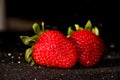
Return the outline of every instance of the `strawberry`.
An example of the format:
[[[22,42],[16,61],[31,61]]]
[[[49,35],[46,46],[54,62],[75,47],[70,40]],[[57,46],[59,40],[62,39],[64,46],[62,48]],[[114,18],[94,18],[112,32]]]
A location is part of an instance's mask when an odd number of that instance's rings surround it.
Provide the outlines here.
[[[75,47],[72,42],[69,41],[60,31],[56,30],[47,30],[45,31],[43,27],[44,24],[42,22],[42,32],[40,29],[38,24],[36,22],[33,26],[33,29],[36,34],[35,36],[30,37],[22,36],[20,37],[24,43],[24,44],[32,46],[31,45],[33,46],[31,47],[26,50],[25,57],[26,61],[32,65],[35,63],[39,65],[48,67],[57,68],[71,68],[76,64],[77,58],[77,51]]]
[[[77,24],[75,24],[76,31],[73,31],[70,26],[68,32],[69,35],[67,37],[76,45],[78,53],[78,62],[84,66],[88,67],[96,65],[100,60],[102,55],[105,50],[105,46],[103,41],[102,38],[99,37],[99,31],[97,27],[93,28],[92,29],[92,25],[90,21],[89,19],[84,28],[84,29]]]

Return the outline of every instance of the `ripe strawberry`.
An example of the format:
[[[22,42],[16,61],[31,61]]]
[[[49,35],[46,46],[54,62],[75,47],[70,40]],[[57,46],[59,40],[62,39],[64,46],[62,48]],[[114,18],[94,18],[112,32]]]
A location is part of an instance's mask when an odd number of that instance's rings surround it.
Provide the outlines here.
[[[57,30],[53,30],[41,31],[43,32],[39,33],[40,30],[38,28],[37,30],[38,26],[36,23],[34,26],[34,30],[36,34],[38,34],[37,38],[34,43],[32,47],[27,49],[26,52],[26,60],[27,62],[31,62],[32,66],[33,65],[33,61],[39,65],[44,66],[50,67],[61,68],[71,68],[76,64],[77,58],[77,52],[75,46],[59,31]],[[21,39],[22,39],[24,43],[25,41],[25,40],[22,36]],[[35,35],[34,37],[36,38]],[[34,40],[29,40],[32,41]]]
[[[92,29],[92,25],[90,21],[90,19],[85,26],[85,29],[84,29],[77,24],[75,26],[77,30],[78,31],[69,30],[72,31],[68,33],[72,33],[68,36],[71,41],[76,45],[78,53],[78,60],[81,65],[82,63],[82,65],[87,67],[95,65],[99,62],[103,53],[105,49],[105,46],[103,40],[97,35],[99,35],[99,31],[98,31],[97,27],[96,27]]]

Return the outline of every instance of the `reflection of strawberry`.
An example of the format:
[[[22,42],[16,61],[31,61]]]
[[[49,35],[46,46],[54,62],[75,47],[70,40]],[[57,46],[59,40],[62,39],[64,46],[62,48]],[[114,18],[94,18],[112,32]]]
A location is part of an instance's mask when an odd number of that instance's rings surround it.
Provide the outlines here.
[[[27,62],[31,62],[32,66],[34,61],[36,61],[34,62],[42,66],[52,67],[61,68],[71,68],[76,64],[77,58],[77,52],[74,45],[60,32],[56,30],[46,30],[48,31],[41,30],[43,31],[39,33],[40,30],[38,28],[37,30],[38,26],[37,24],[34,25],[34,29],[35,33],[39,36],[36,37],[34,36],[29,38],[32,40],[30,40],[27,38],[29,41],[28,40],[29,45],[31,42],[31,45],[34,40],[36,42],[33,45],[33,47],[27,49],[26,52],[26,60]],[[28,42],[26,41],[24,36],[21,36],[21,38],[24,42]],[[35,37],[35,38],[36,40],[33,39],[33,37]]]
[[[99,31],[98,31],[97,27],[96,27],[92,29],[92,26],[90,20],[89,20],[85,27],[85,29],[84,29],[80,27],[76,24],[75,26],[77,30],[78,31],[73,32],[71,29],[70,31],[72,31],[72,33],[68,36],[71,41],[76,45],[78,52],[79,55],[77,56],[79,57],[78,60],[83,66],[92,66],[96,64],[100,61],[101,55],[103,54],[104,50],[104,45],[103,40],[97,35],[99,35]],[[90,31],[91,30],[93,31]]]

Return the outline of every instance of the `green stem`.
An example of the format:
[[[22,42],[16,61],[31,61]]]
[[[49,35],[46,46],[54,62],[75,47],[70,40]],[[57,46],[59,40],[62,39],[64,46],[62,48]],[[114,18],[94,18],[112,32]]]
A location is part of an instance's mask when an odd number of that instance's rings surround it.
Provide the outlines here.
[[[42,29],[43,32],[44,30],[44,22],[41,23]]]

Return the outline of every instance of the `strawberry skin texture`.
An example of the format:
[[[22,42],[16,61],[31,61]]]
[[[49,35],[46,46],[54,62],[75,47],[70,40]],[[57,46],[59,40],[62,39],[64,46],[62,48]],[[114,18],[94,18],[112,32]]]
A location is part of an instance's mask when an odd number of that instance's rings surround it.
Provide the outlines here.
[[[78,53],[78,60],[81,65],[82,63],[82,65],[87,67],[95,65],[99,62],[102,55],[105,49],[103,40],[98,36],[95,35],[95,34],[88,30],[81,30],[79,31],[80,30],[76,31],[72,34],[71,35],[69,39],[76,45]]]
[[[50,30],[48,31],[47,31],[40,35],[40,36],[34,45],[34,47],[32,55],[33,58],[36,63],[42,66],[52,67],[59,68],[71,68],[76,64],[77,60],[77,51],[75,47],[72,42],[71,42],[60,32],[56,30]]]

